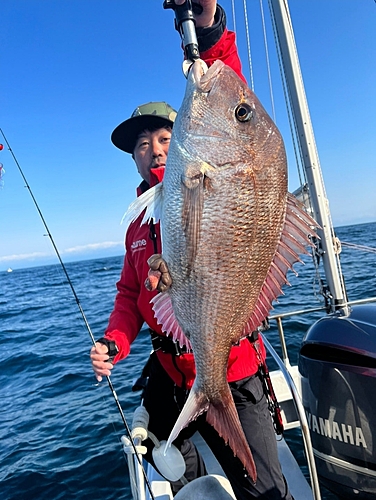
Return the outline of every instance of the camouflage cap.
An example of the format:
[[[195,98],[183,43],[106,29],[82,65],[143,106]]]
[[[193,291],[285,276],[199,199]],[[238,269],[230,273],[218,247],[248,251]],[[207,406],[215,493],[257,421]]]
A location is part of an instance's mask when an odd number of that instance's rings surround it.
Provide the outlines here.
[[[130,118],[126,120],[117,126],[112,133],[111,138],[112,141],[115,146],[124,151],[132,154],[139,134],[144,130],[148,128],[161,128],[167,125],[172,127],[177,113],[170,105],[165,102],[151,102],[146,104],[141,105],[135,109]]]

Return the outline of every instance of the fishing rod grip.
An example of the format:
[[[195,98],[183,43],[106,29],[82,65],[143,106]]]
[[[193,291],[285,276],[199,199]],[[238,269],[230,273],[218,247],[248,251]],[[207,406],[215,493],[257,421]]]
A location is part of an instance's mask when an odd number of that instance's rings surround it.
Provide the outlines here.
[[[163,5],[163,9],[172,9],[175,13],[175,28],[180,34],[183,43],[186,59],[192,62],[200,58],[200,57],[196,32],[196,22],[193,14],[201,14],[203,9],[201,5],[194,3],[190,0],[186,0],[182,5],[176,5],[174,0],[164,0]]]

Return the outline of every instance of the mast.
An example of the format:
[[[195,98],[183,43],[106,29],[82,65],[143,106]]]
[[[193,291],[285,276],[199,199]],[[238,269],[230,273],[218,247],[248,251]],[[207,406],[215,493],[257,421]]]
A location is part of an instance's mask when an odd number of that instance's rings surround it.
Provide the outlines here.
[[[322,257],[327,284],[330,292],[331,310],[342,309],[345,314],[347,311],[345,293],[338,262],[335,255],[333,238],[334,234],[331,224],[327,199],[322,175],[311,121],[297,52],[287,0],[270,0],[278,38],[277,42],[281,53],[284,71],[294,119],[298,134],[298,139],[308,182],[309,190],[314,212],[314,217],[321,227],[317,232],[321,239]]]

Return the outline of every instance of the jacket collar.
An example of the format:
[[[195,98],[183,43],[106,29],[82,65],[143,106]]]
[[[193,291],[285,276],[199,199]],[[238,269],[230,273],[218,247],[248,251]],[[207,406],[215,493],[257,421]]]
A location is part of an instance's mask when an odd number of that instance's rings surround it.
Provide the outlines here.
[[[137,189],[137,196],[139,196],[145,192],[150,188],[155,186],[157,184],[163,180],[164,173],[165,169],[164,165],[163,167],[158,167],[151,169],[150,174],[150,184],[143,180]]]

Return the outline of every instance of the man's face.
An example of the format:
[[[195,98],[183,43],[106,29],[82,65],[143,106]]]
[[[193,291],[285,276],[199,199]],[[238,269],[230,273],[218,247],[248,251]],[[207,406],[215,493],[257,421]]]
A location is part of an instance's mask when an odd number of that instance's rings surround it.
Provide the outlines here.
[[[149,183],[150,175],[150,168],[165,166],[171,137],[171,128],[161,128],[153,131],[145,130],[139,135],[134,149],[133,156],[135,162],[139,173],[144,180]]]

